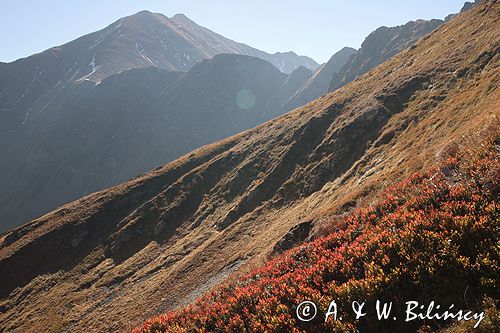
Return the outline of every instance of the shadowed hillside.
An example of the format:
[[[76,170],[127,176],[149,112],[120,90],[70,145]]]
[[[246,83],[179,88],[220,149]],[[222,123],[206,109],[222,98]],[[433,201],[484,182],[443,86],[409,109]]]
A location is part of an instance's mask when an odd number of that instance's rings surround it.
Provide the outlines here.
[[[338,73],[349,60],[351,56],[356,55],[356,50],[348,47],[345,47],[337,52],[330,58],[328,62],[319,67],[314,73],[312,77],[293,95],[285,106],[288,109],[293,109],[301,106],[327,93],[328,92],[328,88],[334,74]]]
[[[122,18],[103,29],[83,36],[67,43],[10,63],[0,63],[0,150],[3,158],[0,167],[0,233],[11,229],[82,196],[128,180],[153,168],[171,161],[192,150],[259,124],[283,113],[281,109],[273,106],[272,111],[265,105],[276,92],[286,101],[297,89],[289,91],[282,87],[287,76],[279,71],[290,73],[299,68],[314,70],[319,66],[312,59],[290,52],[271,54],[231,40],[196,24],[184,15],[178,14],[171,18],[145,10],[136,14]],[[204,83],[189,84],[184,80],[182,86],[207,88],[212,79],[217,86],[210,91],[187,89],[181,93],[178,100],[172,102],[172,94],[161,98],[185,73],[202,62],[222,54],[247,56],[240,67],[241,71],[226,72],[227,82],[209,72],[199,77]],[[236,96],[229,94],[237,87],[249,90],[257,86],[266,89],[265,94],[251,97],[256,99],[258,106],[237,113]],[[199,128],[197,120],[204,121],[210,119],[195,136],[190,131],[182,133],[191,120],[193,127]],[[181,99],[195,103],[195,107],[179,105]],[[174,123],[183,125],[177,130],[171,130]],[[250,56],[263,59],[259,62],[249,60]],[[266,67],[267,76],[258,71]],[[179,107],[186,110],[179,116]],[[227,67],[235,69],[228,60]],[[275,68],[265,65],[270,61]],[[156,106],[164,102],[163,109]],[[222,60],[217,65],[226,66]],[[195,108],[204,106],[204,111]],[[178,74],[167,74],[168,70]]]
[[[57,100],[58,107],[30,114],[21,125],[12,127],[12,133],[6,135],[0,142],[3,158],[0,168],[0,213],[0,231],[6,231],[64,204],[93,192],[115,185],[181,156],[208,143],[217,141],[257,125],[283,113],[279,107],[310,77],[306,74],[287,76],[265,61],[254,57],[224,54],[201,62],[186,73],[169,71],[152,67],[134,69],[110,76],[97,85],[81,83],[73,85]],[[302,73],[303,66],[296,70]]]

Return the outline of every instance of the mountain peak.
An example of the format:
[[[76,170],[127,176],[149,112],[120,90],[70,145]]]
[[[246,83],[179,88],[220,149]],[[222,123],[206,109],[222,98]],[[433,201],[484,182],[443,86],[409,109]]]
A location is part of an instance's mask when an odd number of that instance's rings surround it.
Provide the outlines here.
[[[176,14],[170,18],[174,20],[177,19],[183,19],[187,20],[185,19],[189,20],[189,19],[185,14],[181,13],[178,13]]]
[[[181,26],[186,26],[191,25],[198,26],[198,24],[187,17],[185,14],[181,13],[178,13],[173,16],[169,19],[171,20],[177,24]]]
[[[345,46],[340,50],[337,52],[353,52],[357,51],[357,50],[353,48],[348,46]]]
[[[134,14],[122,18],[117,22],[124,21],[139,21],[143,23],[147,23],[156,20],[160,17],[165,16],[159,13],[154,13],[145,9]]]
[[[145,10],[143,10],[136,13],[125,17],[119,20],[135,19],[139,19],[138,18],[142,19],[146,19],[148,18],[153,19],[158,17],[158,15],[162,15],[161,14],[150,12],[152,11]]]
[[[141,11],[140,11],[133,15],[151,15],[155,14],[147,10],[143,10]]]

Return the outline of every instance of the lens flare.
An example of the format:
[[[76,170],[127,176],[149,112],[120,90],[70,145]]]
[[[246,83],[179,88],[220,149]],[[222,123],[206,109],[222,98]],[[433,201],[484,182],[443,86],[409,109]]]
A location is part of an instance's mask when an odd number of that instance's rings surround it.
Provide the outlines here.
[[[247,89],[241,89],[237,94],[236,99],[236,103],[240,109],[247,110],[254,106],[256,99],[254,94],[251,90]]]

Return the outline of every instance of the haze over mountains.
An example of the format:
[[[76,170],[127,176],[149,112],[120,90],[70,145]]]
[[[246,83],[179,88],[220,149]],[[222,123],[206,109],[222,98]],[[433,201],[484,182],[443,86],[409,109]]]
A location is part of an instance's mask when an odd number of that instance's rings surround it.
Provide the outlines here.
[[[0,167],[0,231],[14,227],[70,201],[124,181],[174,159],[198,147],[224,138],[257,125],[307,103],[326,93],[333,75],[338,72],[355,77],[410,45],[429,31],[434,22],[422,21],[380,31],[378,43],[364,43],[359,57],[353,48],[345,48],[333,55],[329,62],[314,70],[318,66],[307,58],[284,53],[272,55],[232,41],[196,24],[180,13],[170,18],[144,11],[119,20],[102,30],[33,56],[0,66],[0,146],[4,159]],[[233,53],[206,61],[219,53]],[[354,65],[363,59],[362,71]],[[270,62],[250,57],[244,54],[266,59]],[[276,67],[285,72],[293,70],[290,75],[280,72]]]
[[[19,222],[18,215],[29,219],[63,203],[123,181],[180,156],[202,145],[222,139],[267,120],[273,115],[272,97],[279,103],[279,94],[283,93],[283,84],[288,77],[269,63],[257,58],[235,55],[219,55],[212,59],[203,61],[187,73],[168,71],[156,68],[134,69],[106,78],[98,86],[78,85],[69,91],[58,108],[30,115],[31,119],[23,124],[10,136],[1,141],[0,147],[4,148],[6,159],[1,167],[1,183],[10,191],[2,191],[2,213],[7,223]]]
[[[307,66],[314,70],[318,65],[308,58],[289,53],[271,55],[240,43],[234,42],[197,25],[182,14],[170,18],[144,11],[115,22],[103,30],[82,37],[69,43],[0,67],[0,148],[3,153],[3,162],[0,166],[0,211],[2,215],[0,231],[22,223],[62,204],[97,190],[116,184],[173,159],[193,149],[256,125],[276,115],[267,103],[273,94],[275,103],[296,91],[286,92],[287,87],[281,87],[287,76],[264,61],[236,55],[247,54],[268,59],[284,72]],[[239,112],[235,102],[238,90],[249,89],[256,103]],[[206,59],[222,53],[235,55],[234,57],[221,57],[218,61],[201,63]],[[188,74],[182,73],[196,65],[200,66]],[[227,78],[217,73],[227,74]]]
[[[74,201],[44,216],[0,236],[0,322],[6,331],[95,332],[124,330],[166,310],[190,302],[236,270],[242,271],[260,263],[300,225],[309,226],[304,233],[308,237],[316,222],[333,214],[341,214],[379,189],[431,165],[444,146],[490,121],[498,112],[500,8],[497,1],[490,1],[454,18],[417,41],[408,48],[339,89],[293,111],[241,133],[196,150],[133,180]],[[29,163],[10,164],[10,175],[2,180],[17,188],[44,190],[47,197],[59,188],[50,184],[67,173],[82,174],[79,183],[93,186],[84,172],[106,170],[117,174],[130,165],[146,166],[142,162],[185,148],[179,143],[204,138],[215,140],[242,129],[242,125],[272,117],[312,78],[312,71],[300,66],[289,76],[263,60],[243,55],[220,55],[195,65],[187,74],[156,68],[138,68],[102,79],[99,85],[82,79],[68,94],[53,99],[55,104],[31,114],[0,140],[9,162],[15,151],[22,151]],[[38,166],[45,163],[58,173],[46,184],[31,184],[48,177]],[[372,54],[391,54],[378,45]],[[72,186],[72,177],[57,186]],[[170,135],[183,136],[181,141],[172,142]],[[30,168],[13,175],[16,166]],[[40,172],[40,178],[22,179]],[[28,91],[41,83],[35,80]],[[85,171],[74,170],[84,164]]]

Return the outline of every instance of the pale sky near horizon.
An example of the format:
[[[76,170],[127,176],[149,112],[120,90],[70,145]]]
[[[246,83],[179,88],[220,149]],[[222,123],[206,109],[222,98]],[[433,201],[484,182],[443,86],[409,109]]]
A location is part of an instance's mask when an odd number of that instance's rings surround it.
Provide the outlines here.
[[[410,20],[435,18],[442,19],[448,14],[458,12],[465,0],[414,0],[410,1],[386,0],[371,1],[367,0],[350,1],[328,0],[273,0],[231,1],[214,0],[210,1],[196,0],[59,0],[3,0],[0,15],[0,61],[8,62],[40,52],[53,46],[60,45],[86,34],[103,28],[120,18],[145,9],[171,17],[177,13],[183,13],[197,23],[227,37],[270,53],[290,51],[309,56],[319,63],[327,61],[331,55],[344,46],[359,47],[365,37],[379,26],[393,26],[403,24]]]

